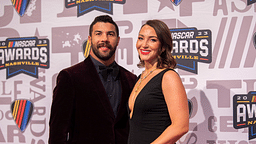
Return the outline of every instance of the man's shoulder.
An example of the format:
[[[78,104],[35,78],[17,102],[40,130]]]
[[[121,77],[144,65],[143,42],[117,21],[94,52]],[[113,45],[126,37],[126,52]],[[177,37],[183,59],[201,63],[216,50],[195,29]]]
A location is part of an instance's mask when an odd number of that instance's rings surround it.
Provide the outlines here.
[[[70,73],[75,73],[83,71],[85,71],[92,66],[94,65],[89,61],[87,60],[89,59],[85,59],[85,60],[71,66],[63,69],[62,71],[66,71]]]
[[[65,70],[72,71],[74,69],[80,68],[84,66],[84,61],[80,62],[71,66],[64,69]]]

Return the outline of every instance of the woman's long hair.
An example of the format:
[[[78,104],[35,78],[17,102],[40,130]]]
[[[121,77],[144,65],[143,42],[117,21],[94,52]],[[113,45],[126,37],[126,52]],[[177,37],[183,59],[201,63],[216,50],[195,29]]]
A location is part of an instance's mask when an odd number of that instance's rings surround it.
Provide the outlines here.
[[[172,51],[173,46],[172,40],[171,33],[167,25],[163,22],[159,20],[148,20],[141,28],[146,25],[148,25],[154,29],[161,44],[160,48],[158,50],[158,56],[157,60],[158,64],[157,63],[157,68],[170,68],[174,69],[175,68],[177,63],[171,53]],[[143,60],[140,59],[140,64],[139,62],[138,67],[144,67],[145,64]]]

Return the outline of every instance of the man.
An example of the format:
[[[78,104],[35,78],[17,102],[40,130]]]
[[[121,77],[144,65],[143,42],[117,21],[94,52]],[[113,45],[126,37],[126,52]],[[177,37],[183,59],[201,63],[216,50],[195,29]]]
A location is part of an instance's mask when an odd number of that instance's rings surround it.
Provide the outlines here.
[[[50,129],[49,144],[56,144],[67,143],[78,144],[127,144],[129,124],[128,125],[129,116],[127,110],[127,104],[128,98],[136,80],[136,76],[115,63],[115,51],[120,39],[119,35],[119,31],[117,26],[110,16],[105,15],[96,17],[90,26],[88,40],[91,44],[91,51],[89,56],[82,62],[61,71],[58,76],[57,80],[57,84],[53,92],[53,99],[50,120]]]

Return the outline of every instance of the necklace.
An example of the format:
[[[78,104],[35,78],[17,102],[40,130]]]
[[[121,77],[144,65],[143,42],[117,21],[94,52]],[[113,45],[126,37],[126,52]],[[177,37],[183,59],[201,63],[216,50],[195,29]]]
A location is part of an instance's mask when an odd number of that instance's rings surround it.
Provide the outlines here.
[[[139,80],[138,86],[136,87],[135,92],[136,94],[140,86],[142,81],[148,77],[155,69],[156,71],[156,68],[155,68],[148,73],[148,74],[143,77],[141,76],[143,75],[145,71],[143,71]]]
[[[155,69],[156,71],[156,68],[155,68],[148,73],[148,74],[143,77],[141,76],[143,75],[145,71],[143,71],[139,80],[138,86],[137,86],[135,90],[135,94],[133,95],[132,100],[135,101],[136,97],[136,93],[137,93],[142,81],[148,77]],[[130,114],[130,117],[132,117],[133,111],[133,109]]]

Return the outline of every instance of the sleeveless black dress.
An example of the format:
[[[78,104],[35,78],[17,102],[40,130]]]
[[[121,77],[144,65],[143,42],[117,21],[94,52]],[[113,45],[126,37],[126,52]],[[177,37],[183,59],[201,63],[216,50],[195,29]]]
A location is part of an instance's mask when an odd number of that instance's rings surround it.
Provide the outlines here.
[[[140,92],[137,97],[135,101],[133,113],[132,118],[129,120],[130,124],[130,129],[128,143],[131,144],[149,144],[155,140],[155,139],[161,135],[161,133],[173,122],[171,122],[167,107],[164,96],[162,92],[162,80],[164,73],[172,69],[165,69],[152,78],[144,87]]]

